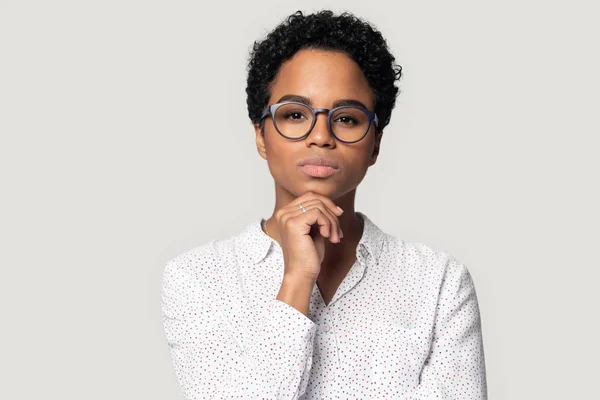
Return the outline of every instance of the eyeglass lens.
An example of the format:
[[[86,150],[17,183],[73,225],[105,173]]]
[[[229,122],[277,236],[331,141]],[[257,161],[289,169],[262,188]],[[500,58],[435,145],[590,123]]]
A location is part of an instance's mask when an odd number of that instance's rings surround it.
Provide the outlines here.
[[[285,136],[291,138],[298,138],[304,136],[310,129],[313,123],[313,115],[311,111],[308,107],[298,104],[286,104],[279,107],[276,111],[274,117],[276,128]],[[369,126],[369,118],[367,114],[360,109],[351,107],[344,107],[337,110],[332,114],[330,123],[333,134],[342,140],[350,142],[359,140],[366,132]]]

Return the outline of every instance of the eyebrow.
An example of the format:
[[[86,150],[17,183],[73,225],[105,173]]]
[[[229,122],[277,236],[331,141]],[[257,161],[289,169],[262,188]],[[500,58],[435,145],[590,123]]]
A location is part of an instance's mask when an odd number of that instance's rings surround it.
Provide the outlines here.
[[[276,103],[280,103],[286,101],[292,101],[302,103],[307,105],[312,106],[312,101],[308,98],[304,96],[291,94],[286,94],[279,99]],[[332,104],[332,108],[344,106],[358,106],[363,108],[368,109],[361,101],[354,99],[338,99]]]

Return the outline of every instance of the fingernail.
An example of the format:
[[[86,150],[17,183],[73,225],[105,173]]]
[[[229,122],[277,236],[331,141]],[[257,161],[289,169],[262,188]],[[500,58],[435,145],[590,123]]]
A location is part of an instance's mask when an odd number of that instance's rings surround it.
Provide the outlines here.
[[[344,210],[338,206],[336,206],[339,211],[340,209],[340,213],[341,211],[343,214]]]

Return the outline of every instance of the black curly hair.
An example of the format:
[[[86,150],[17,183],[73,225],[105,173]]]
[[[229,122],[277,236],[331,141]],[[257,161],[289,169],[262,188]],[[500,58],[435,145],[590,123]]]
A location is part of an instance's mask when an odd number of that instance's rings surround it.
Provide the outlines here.
[[[290,15],[261,41],[255,41],[250,52],[246,92],[249,117],[254,124],[259,124],[261,115],[270,97],[270,86],[282,63],[291,58],[299,50],[309,48],[344,52],[358,64],[374,93],[375,112],[379,119],[378,131],[382,130],[389,123],[399,90],[393,83],[401,78],[402,67],[396,64],[394,56],[390,52],[386,42],[381,33],[368,23],[348,12],[344,12],[337,16],[330,10],[323,10],[313,14],[305,15],[299,10]]]

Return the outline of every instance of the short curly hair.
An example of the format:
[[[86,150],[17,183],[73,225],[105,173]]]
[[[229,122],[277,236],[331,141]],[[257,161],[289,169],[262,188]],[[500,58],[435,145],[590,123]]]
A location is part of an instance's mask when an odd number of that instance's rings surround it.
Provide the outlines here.
[[[330,10],[323,10],[313,14],[305,15],[299,10],[290,15],[261,41],[255,41],[250,52],[246,92],[247,98],[248,115],[253,123],[257,124],[261,122],[261,115],[270,97],[270,86],[282,64],[300,50],[309,48],[344,52],[359,65],[374,94],[375,111],[379,119],[379,132],[389,123],[399,90],[394,84],[402,76],[402,67],[396,64],[394,56],[390,52],[386,42],[381,33],[368,23],[348,12],[344,12],[337,16]]]

